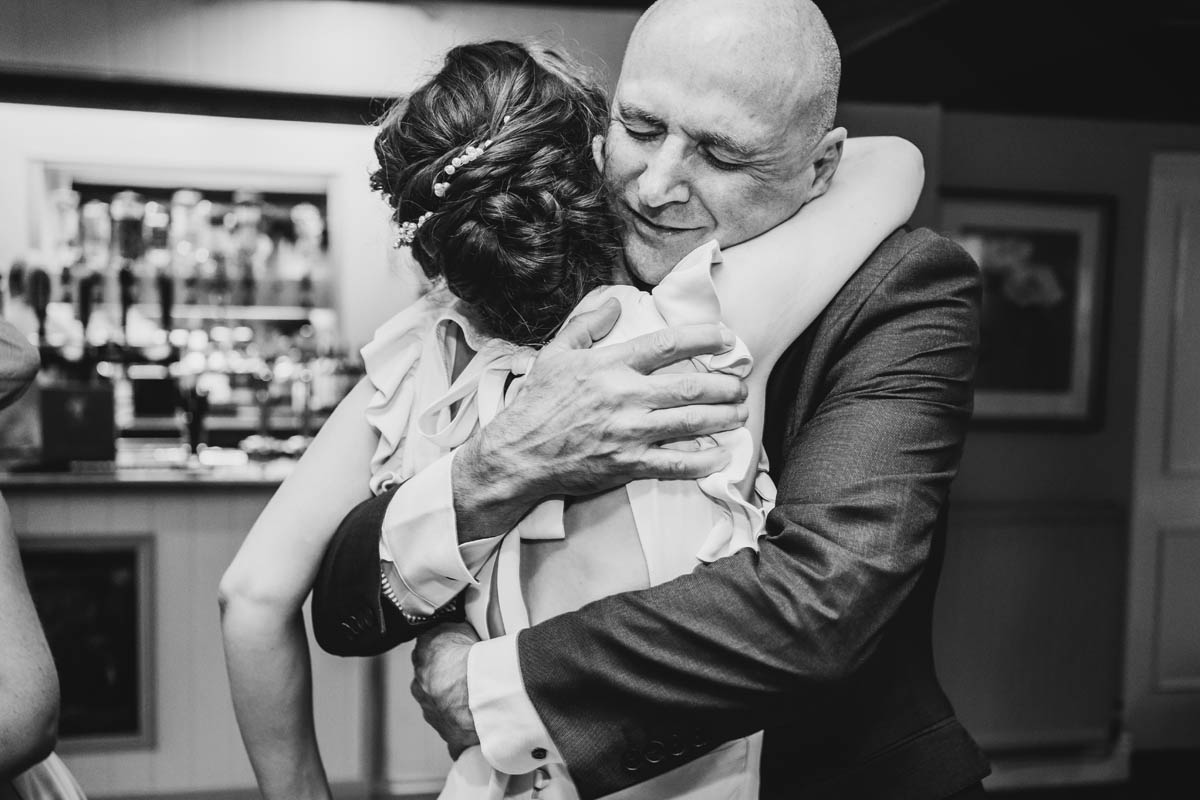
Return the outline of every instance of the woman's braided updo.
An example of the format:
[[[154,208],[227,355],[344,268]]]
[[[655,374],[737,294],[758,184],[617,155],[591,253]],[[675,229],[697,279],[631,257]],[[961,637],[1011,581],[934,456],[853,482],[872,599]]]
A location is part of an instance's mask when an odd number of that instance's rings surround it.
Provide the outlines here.
[[[371,175],[371,185],[390,202],[395,223],[414,222],[429,211],[410,241],[414,257],[429,278],[445,277],[448,288],[474,311],[486,333],[519,343],[534,344],[546,341],[588,290],[608,282],[619,245],[615,220],[606,208],[602,180],[590,155],[593,137],[604,133],[607,110],[603,91],[557,53],[503,41],[458,46],[448,53],[439,74],[385,114],[374,144],[380,168]],[[490,139],[492,143],[448,178],[442,169],[469,146],[480,147]],[[434,183],[446,182],[443,196],[435,194]]]

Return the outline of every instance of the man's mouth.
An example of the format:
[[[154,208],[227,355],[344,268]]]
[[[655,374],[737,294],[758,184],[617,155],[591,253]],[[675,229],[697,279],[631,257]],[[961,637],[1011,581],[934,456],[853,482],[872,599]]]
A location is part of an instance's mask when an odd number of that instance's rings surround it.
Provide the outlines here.
[[[655,235],[662,236],[674,236],[695,230],[697,228],[689,227],[669,226],[654,222],[631,207],[629,212],[637,224],[645,230]]]

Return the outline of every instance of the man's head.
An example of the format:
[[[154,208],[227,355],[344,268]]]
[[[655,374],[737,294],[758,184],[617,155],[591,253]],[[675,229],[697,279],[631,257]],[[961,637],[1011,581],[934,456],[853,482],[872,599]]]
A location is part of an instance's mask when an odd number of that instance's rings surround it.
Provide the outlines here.
[[[793,214],[805,203],[824,192],[838,164],[845,130],[831,130],[840,75],[840,55],[824,18],[810,0],[659,0],[642,16],[630,38],[614,98],[611,124],[604,148],[604,167],[615,211],[625,224],[625,254],[630,271],[640,280],[655,285],[684,254],[713,237],[726,247],[761,234]]]

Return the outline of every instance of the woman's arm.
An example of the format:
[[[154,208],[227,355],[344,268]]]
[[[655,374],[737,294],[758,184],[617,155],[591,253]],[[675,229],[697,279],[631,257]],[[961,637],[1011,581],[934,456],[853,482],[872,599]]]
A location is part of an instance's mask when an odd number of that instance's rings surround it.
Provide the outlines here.
[[[40,367],[40,359],[38,351],[15,326],[0,317],[0,408],[4,408],[19,398],[33,381]]]
[[[365,418],[365,410],[375,388],[364,378],[336,408],[292,472],[269,501],[222,578],[219,590],[223,639],[235,713],[260,788],[265,798],[329,798],[329,790],[316,739],[312,707],[311,669],[302,609],[327,543],[343,517],[368,495],[369,464],[377,439]]]
[[[38,619],[25,581],[6,503],[0,497],[0,784],[4,784],[12,778],[48,756],[56,744],[59,707],[59,683],[48,645]]]
[[[724,263],[714,270],[714,278],[725,322],[746,342],[756,360],[756,367],[769,371],[783,351],[816,318],[853,273],[888,235],[906,222],[916,205],[924,179],[923,157],[917,147],[899,137],[858,137],[845,140],[841,161],[826,193],[803,206],[796,214],[768,232],[723,251]]]

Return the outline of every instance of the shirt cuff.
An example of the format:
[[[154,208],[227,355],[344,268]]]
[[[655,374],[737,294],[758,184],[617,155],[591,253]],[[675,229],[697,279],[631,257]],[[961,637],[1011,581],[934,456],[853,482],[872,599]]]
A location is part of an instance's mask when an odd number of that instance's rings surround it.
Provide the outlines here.
[[[383,521],[379,548],[381,561],[390,562],[399,578],[399,585],[394,586],[397,603],[405,612],[418,615],[431,615],[458,595],[467,585],[476,583],[475,575],[503,537],[499,536],[459,545],[452,487],[451,470],[454,453],[441,457],[398,487],[388,505]]]
[[[512,634],[476,643],[469,649],[467,666],[468,700],[484,758],[494,769],[507,774],[523,774],[551,764],[562,764],[563,760],[525,690],[517,654],[517,636]]]

